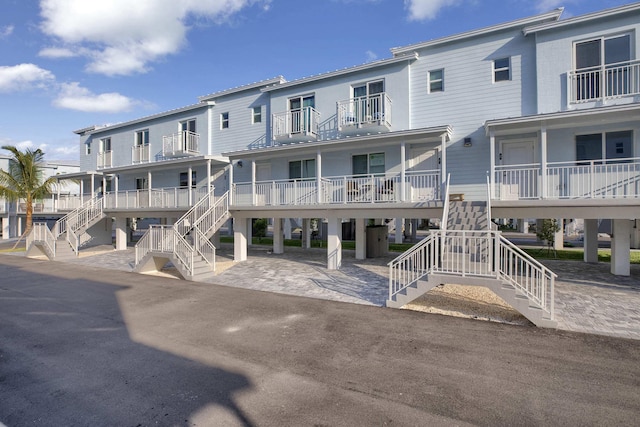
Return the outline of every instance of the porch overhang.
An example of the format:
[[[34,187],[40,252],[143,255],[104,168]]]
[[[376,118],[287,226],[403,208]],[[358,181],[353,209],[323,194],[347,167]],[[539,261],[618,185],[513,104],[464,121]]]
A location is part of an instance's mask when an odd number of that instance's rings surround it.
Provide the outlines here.
[[[640,119],[640,104],[630,104],[579,110],[575,110],[518,117],[490,120],[485,122],[485,131],[487,136],[492,134],[496,136],[539,132],[541,128],[552,129],[560,129],[565,128],[636,121]]]
[[[80,180],[85,178],[89,178],[97,176],[102,176],[105,174],[101,171],[82,171],[80,172],[76,172],[56,175],[52,177],[58,181],[69,180]]]
[[[182,167],[192,165],[203,164],[210,160],[213,165],[225,166],[229,164],[229,160],[227,157],[217,156],[200,156],[188,157],[163,161],[136,164],[107,168],[102,172],[106,175],[110,175],[115,173],[134,172],[142,170],[147,171],[155,171],[179,166]]]
[[[268,157],[272,157],[274,153],[284,154],[294,152],[297,154],[313,154],[319,151],[326,152],[342,150],[346,147],[356,147],[360,146],[373,147],[377,147],[395,144],[400,142],[411,143],[427,143],[432,142],[434,146],[442,143],[444,136],[445,142],[449,141],[453,131],[450,125],[404,131],[343,137],[329,140],[280,145],[256,149],[222,153],[222,155],[228,157],[231,161],[239,159],[255,159]]]

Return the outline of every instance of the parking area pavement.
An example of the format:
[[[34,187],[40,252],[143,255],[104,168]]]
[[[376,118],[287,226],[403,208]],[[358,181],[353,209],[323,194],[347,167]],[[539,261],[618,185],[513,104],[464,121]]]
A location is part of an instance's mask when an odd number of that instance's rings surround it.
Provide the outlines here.
[[[341,270],[326,270],[326,251],[315,248],[306,250],[299,248],[285,247],[285,254],[273,254],[270,248],[265,246],[250,246],[247,261],[240,263],[233,263],[233,245],[223,244],[217,254],[217,273],[214,277],[207,279],[205,283],[299,296],[368,305],[383,306],[388,296],[388,270],[387,263],[398,254],[391,254],[385,257],[362,260],[356,260],[353,251],[344,250]],[[640,340],[640,265],[632,265],[630,277],[613,276],[610,272],[610,265],[606,263],[590,264],[575,261],[545,260],[544,264],[558,274],[555,289],[555,311],[559,329],[563,330],[613,336]],[[81,257],[69,262],[123,271],[132,271],[134,260],[133,249],[118,251],[103,247],[83,250]]]

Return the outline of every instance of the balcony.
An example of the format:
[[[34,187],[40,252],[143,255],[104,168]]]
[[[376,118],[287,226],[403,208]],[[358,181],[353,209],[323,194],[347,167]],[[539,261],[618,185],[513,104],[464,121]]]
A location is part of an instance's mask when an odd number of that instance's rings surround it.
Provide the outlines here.
[[[392,122],[392,101],[386,93],[380,93],[375,95],[353,98],[337,103],[337,110],[338,128],[341,133],[346,134],[353,134],[365,131],[372,132],[385,132],[390,131]]]
[[[640,95],[640,60],[635,60],[626,62],[582,69],[568,72],[569,104],[575,104],[596,101],[603,101],[630,96]]]
[[[182,131],[177,133],[163,137],[162,153],[163,157],[168,158],[181,157],[196,156],[200,154],[199,145],[199,141],[200,135],[196,133],[188,131]]]
[[[112,151],[108,150],[110,151],[107,151],[99,152],[97,156],[97,169],[101,169],[108,168],[112,166]]]
[[[104,209],[119,210],[158,209],[188,209],[203,196],[208,193],[206,187],[195,188],[175,187],[169,188],[156,188],[149,190],[127,190],[115,192],[108,192],[104,194]]]
[[[273,114],[272,119],[272,140],[279,142],[302,142],[317,139],[319,127],[320,113],[312,107],[306,107]]]
[[[499,200],[573,199],[619,199],[640,198],[640,158],[629,158],[625,159],[581,161],[575,162],[558,162],[548,163],[546,170],[542,169],[540,164],[501,166],[496,166],[493,198]]]
[[[147,143],[147,145],[134,145],[132,148],[132,164],[147,163],[150,161],[150,147]]]
[[[382,175],[322,177],[319,182],[315,178],[307,179],[263,181],[254,183],[235,183],[232,188],[233,206],[291,206],[333,204],[365,204],[417,202],[440,200],[440,171],[435,171],[407,172],[403,181],[400,175]]]

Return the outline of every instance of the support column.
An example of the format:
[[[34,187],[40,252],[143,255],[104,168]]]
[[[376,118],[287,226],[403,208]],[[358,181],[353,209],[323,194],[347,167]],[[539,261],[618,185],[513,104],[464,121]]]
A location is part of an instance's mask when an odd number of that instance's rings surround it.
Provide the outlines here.
[[[407,199],[405,198],[406,192],[406,145],[403,141],[400,146],[400,159],[401,163],[400,178],[400,196],[399,201],[403,202]]]
[[[316,177],[317,199],[317,203],[321,205],[324,201],[323,199],[322,182],[322,156],[320,151],[318,150],[316,154]]]
[[[115,223],[115,236],[116,240],[115,247],[116,250],[127,250],[127,218],[122,217],[117,217]]]
[[[234,262],[246,261],[247,257],[247,234],[249,219],[245,218],[234,218]]]
[[[562,250],[564,247],[564,220],[560,217],[557,221],[559,227],[559,231],[554,235],[554,249],[557,250]]]
[[[301,246],[306,249],[309,249],[311,245],[311,220],[305,217],[302,221],[302,241],[302,245]]]
[[[211,186],[212,188],[211,181],[211,159],[208,159],[206,162],[207,174],[207,193],[208,195],[211,191]]]
[[[24,232],[23,227],[23,221],[21,216],[17,216],[17,232],[16,237],[18,237],[22,236]]]
[[[150,171],[148,171],[147,176],[147,183],[148,201],[148,205],[146,206],[151,207],[152,205],[152,198],[151,194],[152,184],[152,175]]]
[[[636,249],[640,249],[640,219],[639,219],[632,220],[631,241],[631,243],[630,247]]]
[[[367,219],[363,218],[355,218],[355,239],[356,237],[355,246],[355,258],[361,260],[366,258],[366,225]]]
[[[417,240],[417,233],[418,223],[418,219],[412,219],[411,222],[411,236],[412,242],[416,242]]]
[[[613,235],[611,243],[611,273],[615,275],[626,276],[630,276],[630,245],[631,221],[624,219],[613,219]]]
[[[284,251],[284,242],[282,226],[282,222],[283,222],[281,218],[273,218],[273,254],[282,254]]]
[[[80,204],[82,205],[84,202],[84,179],[81,179],[80,182]]]
[[[193,190],[192,173],[192,169],[191,165],[188,169],[188,200],[189,206],[193,206]]]
[[[399,244],[403,243],[403,219],[401,218],[396,218],[395,221],[395,243]]]
[[[341,246],[342,234],[342,224],[340,218],[328,218],[327,254],[327,268],[330,270],[338,270],[341,266],[342,250]]]
[[[583,236],[584,258],[584,262],[591,263],[598,263],[598,223],[597,219],[584,219],[584,232]]]
[[[248,220],[247,218],[246,234],[248,242],[248,246],[252,246],[253,244],[253,218],[249,218]]]
[[[118,202],[119,180],[119,175],[116,174],[114,178],[115,180],[114,186],[115,194],[114,201],[115,199],[115,205],[116,209],[118,206]]]
[[[492,200],[495,199],[495,140],[495,133],[492,128],[490,131],[489,143],[490,141],[490,173],[489,177],[490,185],[490,196]]]
[[[291,240],[292,237],[291,232],[291,219],[289,218],[285,218],[284,221],[284,235],[285,239]]]
[[[9,239],[10,232],[9,225],[9,217],[3,217],[1,222],[2,226],[2,239],[5,240]]]
[[[546,126],[542,126],[541,129],[540,142],[541,140],[541,156],[540,160],[541,164],[541,195],[543,199],[546,199],[548,194],[547,186],[547,131]]]
[[[95,196],[95,175],[93,174],[91,174],[91,198],[93,199]]]
[[[446,146],[447,134],[443,134],[441,137],[440,169],[442,174],[441,179],[441,195],[440,199],[444,201],[444,196],[446,189],[447,176],[446,151]]]

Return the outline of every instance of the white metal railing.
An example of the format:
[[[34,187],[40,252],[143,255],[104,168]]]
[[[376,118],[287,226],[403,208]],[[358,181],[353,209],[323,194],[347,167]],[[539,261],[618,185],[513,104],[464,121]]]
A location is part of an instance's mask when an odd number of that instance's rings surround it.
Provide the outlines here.
[[[569,103],[578,103],[636,95],[640,94],[640,60],[634,60],[613,64],[609,64],[601,66],[569,71],[567,74],[568,80],[567,86],[569,91]]]
[[[392,103],[390,98],[385,92],[372,95],[353,98],[337,102],[337,111],[338,125],[340,129],[350,126],[360,127],[369,124],[379,124],[391,127],[391,122]]]
[[[67,240],[77,255],[79,248],[81,242],[81,238],[80,234],[97,219],[103,217],[103,198],[100,196],[96,196],[58,220],[54,226],[52,233],[55,241],[60,236],[65,233]]]
[[[61,195],[58,199],[58,207],[57,205],[58,210],[64,210],[64,211],[76,209],[82,205],[82,198],[78,195]]]
[[[448,225],[449,205],[449,201],[450,179],[450,174],[447,174],[447,179],[445,189],[443,205],[443,210],[440,228],[442,229],[446,229]]]
[[[45,250],[49,252],[50,257],[54,258],[56,253],[55,238],[46,223],[37,222],[34,223],[31,231],[27,237],[26,244],[27,249],[31,247],[31,245],[37,242],[42,244],[45,246]]]
[[[546,169],[542,170],[540,164],[512,165],[495,166],[495,177],[494,198],[500,200],[557,199],[607,199],[636,198],[640,197],[640,158],[625,158],[620,159],[556,162],[547,163]]]
[[[235,183],[232,188],[234,206],[274,206],[297,205],[336,204],[367,203],[409,202],[419,202],[439,199],[440,193],[440,172],[435,170],[406,173],[403,185],[400,175],[359,175],[328,177],[324,177],[318,182],[317,178],[304,179],[261,181],[254,183]],[[401,192],[404,187],[404,196]]]
[[[389,300],[430,274],[443,274],[466,277],[491,278],[507,281],[519,292],[527,296],[529,300],[549,314],[550,318],[554,319],[554,281],[557,276],[551,271],[503,237],[499,231],[435,230],[431,230],[428,236],[409,250],[397,257],[389,263]]]
[[[187,208],[192,206],[194,200],[198,200],[204,193],[205,195],[208,187],[204,187],[192,188],[178,187],[143,189],[145,190],[124,190],[116,192],[108,192],[104,194],[104,209],[135,209],[158,208],[162,209],[179,208]]]
[[[100,169],[107,168],[112,166],[112,151],[111,150],[107,151],[99,152],[97,156],[97,168]]]
[[[162,156],[166,157],[196,155],[200,154],[199,147],[199,143],[200,135],[194,132],[186,131],[182,131],[177,133],[163,137]]]
[[[144,145],[136,145],[132,146],[132,163],[135,164],[142,163],[146,163],[150,161],[150,145],[146,144]]]
[[[320,113],[312,107],[306,107],[272,114],[272,137],[276,139],[284,137],[290,137],[293,135],[306,135],[317,136],[319,129]]]

